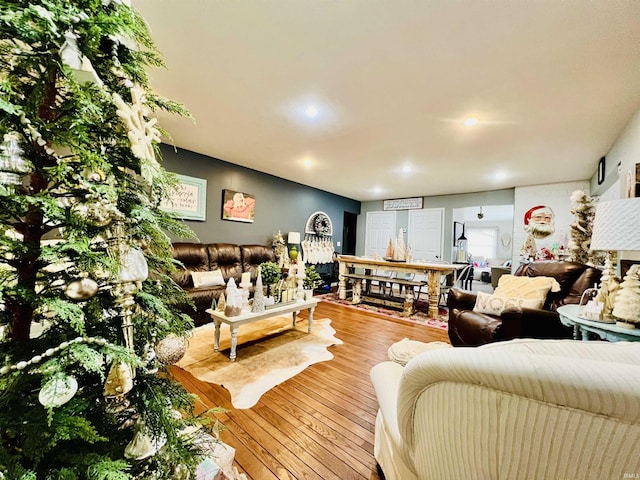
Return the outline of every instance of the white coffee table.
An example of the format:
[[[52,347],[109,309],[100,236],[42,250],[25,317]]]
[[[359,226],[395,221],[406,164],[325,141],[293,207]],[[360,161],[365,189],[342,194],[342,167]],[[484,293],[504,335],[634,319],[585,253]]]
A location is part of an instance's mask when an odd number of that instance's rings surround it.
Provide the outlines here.
[[[252,312],[238,315],[238,316],[227,317],[223,312],[211,309],[205,310],[212,317],[215,326],[214,347],[215,352],[219,351],[220,327],[222,323],[229,325],[231,334],[231,347],[229,357],[231,361],[235,361],[236,357],[237,339],[238,331],[240,326],[246,324],[256,321],[269,318],[288,313],[292,313],[292,324],[295,329],[298,311],[309,310],[308,319],[308,334],[312,331],[313,313],[319,300],[313,298],[305,301],[297,301],[266,309],[262,312],[256,313]]]

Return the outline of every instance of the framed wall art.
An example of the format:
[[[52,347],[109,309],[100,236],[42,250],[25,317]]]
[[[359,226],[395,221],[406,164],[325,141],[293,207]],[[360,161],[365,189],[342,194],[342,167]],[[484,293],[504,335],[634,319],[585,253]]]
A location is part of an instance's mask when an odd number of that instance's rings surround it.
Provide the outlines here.
[[[226,189],[223,190],[222,209],[222,219],[227,220],[248,223],[254,223],[256,200],[254,196],[249,194]]]
[[[207,180],[184,175],[176,174],[179,181],[179,187],[175,193],[161,203],[161,208],[166,211],[175,214],[185,220],[189,220],[206,221],[206,198]]]

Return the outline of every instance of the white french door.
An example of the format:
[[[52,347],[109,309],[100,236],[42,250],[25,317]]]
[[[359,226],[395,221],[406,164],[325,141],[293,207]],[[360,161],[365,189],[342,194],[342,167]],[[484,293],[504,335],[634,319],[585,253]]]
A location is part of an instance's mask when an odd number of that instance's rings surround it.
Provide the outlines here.
[[[411,253],[414,260],[436,261],[443,259],[443,237],[444,215],[444,209],[440,208],[430,209],[410,210],[408,218],[408,238],[407,243],[411,250]]]
[[[384,256],[390,239],[394,240],[396,225],[396,211],[378,211],[376,212],[367,212],[366,216],[365,237],[365,250],[364,255],[367,257],[372,257],[376,254],[383,258]]]

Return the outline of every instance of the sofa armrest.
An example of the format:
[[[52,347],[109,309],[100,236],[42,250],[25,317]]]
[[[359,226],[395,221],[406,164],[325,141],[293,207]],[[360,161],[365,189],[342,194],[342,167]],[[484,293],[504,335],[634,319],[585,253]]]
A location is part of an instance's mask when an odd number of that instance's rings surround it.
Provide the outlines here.
[[[520,310],[508,310],[502,313],[501,318],[502,322],[501,331],[501,338],[508,340],[518,338],[559,339],[569,339],[573,338],[573,329],[562,324],[557,313],[555,312],[539,309],[523,308]]]
[[[478,346],[504,339],[501,331],[502,327],[501,319],[493,316],[468,310],[460,310],[456,308],[450,308],[449,312],[448,333],[451,344],[455,346]]]
[[[479,348],[436,349],[414,358],[404,369],[398,392],[398,427],[404,443],[410,452],[415,451],[416,429],[414,422],[416,406],[421,396],[438,392],[435,387],[446,388],[457,385],[474,386],[494,393],[501,392],[505,394],[560,408],[567,412],[571,409],[616,419],[621,423],[637,424],[640,420],[640,388],[635,380],[640,362],[640,344],[630,344],[615,362],[589,358],[585,349],[612,348],[605,342],[587,342],[592,345],[581,345],[582,352],[578,362],[567,350],[567,344],[578,342],[539,340],[550,343],[543,352],[532,351],[531,344],[536,340],[526,340],[521,346],[517,340]],[[595,354],[597,359],[607,354],[604,350],[601,355]]]
[[[394,442],[400,443],[400,437],[397,420],[397,410],[398,390],[402,374],[404,369],[399,363],[386,361],[378,364],[371,369],[370,376],[378,402],[381,413],[389,433],[393,436]]]
[[[476,301],[477,295],[463,290],[456,287],[452,287],[449,291],[447,298],[447,306],[451,309],[456,308],[460,310],[472,310],[474,306]]]

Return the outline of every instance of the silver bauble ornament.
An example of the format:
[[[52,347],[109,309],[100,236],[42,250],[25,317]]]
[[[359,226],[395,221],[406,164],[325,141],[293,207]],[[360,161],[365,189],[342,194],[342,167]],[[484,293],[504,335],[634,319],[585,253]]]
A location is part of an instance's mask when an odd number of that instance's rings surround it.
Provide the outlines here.
[[[169,365],[177,363],[185,355],[188,344],[188,340],[184,337],[181,337],[174,334],[171,334],[158,342],[154,348],[157,358],[162,364]]]

